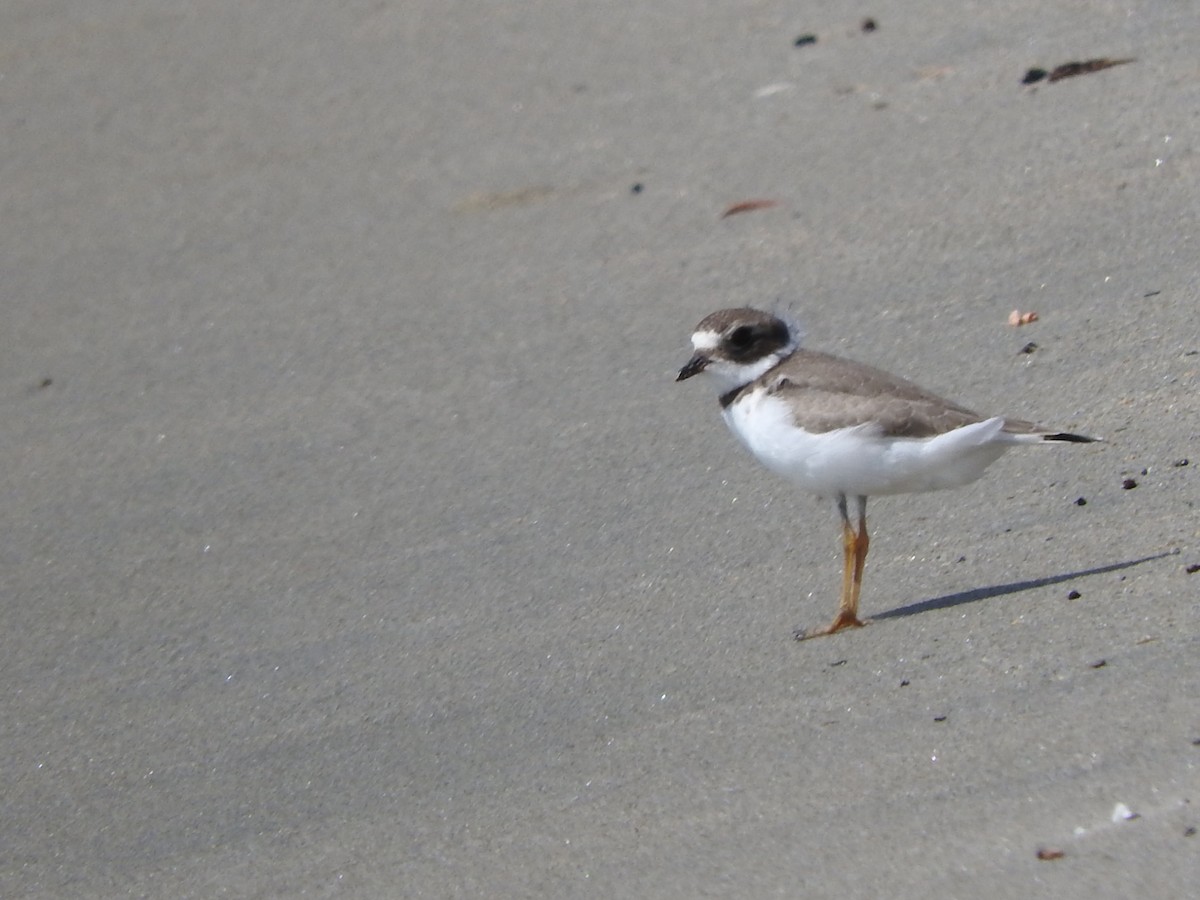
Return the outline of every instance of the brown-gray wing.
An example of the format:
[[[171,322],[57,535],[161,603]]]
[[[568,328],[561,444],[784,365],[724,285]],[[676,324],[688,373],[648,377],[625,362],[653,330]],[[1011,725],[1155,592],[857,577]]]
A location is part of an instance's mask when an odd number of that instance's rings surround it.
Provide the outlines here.
[[[797,425],[814,434],[869,423],[874,424],[883,436],[920,438],[934,436],[983,419],[975,412],[938,396],[911,382],[870,366],[820,352],[800,350],[778,368],[765,376],[766,386],[771,393],[793,402],[793,414]]]

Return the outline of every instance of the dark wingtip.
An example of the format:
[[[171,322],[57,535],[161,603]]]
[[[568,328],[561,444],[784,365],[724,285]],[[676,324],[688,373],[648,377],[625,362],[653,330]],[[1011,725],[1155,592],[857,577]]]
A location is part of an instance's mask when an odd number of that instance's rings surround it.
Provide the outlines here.
[[[1087,443],[1098,442],[1102,439],[1072,433],[1060,432],[1061,433],[1047,434],[1043,436],[1043,440],[1049,441],[1079,443]]]

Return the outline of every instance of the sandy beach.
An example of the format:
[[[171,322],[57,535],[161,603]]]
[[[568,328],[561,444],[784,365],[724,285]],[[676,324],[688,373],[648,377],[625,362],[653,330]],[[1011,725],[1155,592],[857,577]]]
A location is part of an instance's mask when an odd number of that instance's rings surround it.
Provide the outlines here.
[[[0,28],[0,447],[1,896],[6,897],[1086,898],[1187,896],[1200,881],[1200,69],[1200,10],[1187,3],[836,4],[428,0],[270,3],[16,0]],[[703,379],[675,384],[693,326],[710,311],[735,305],[784,306],[804,324],[807,345],[886,368],[971,407],[1105,438],[1101,444],[1015,450],[963,490],[875,500],[863,605],[870,627],[801,644],[792,635],[833,615],[840,578],[840,534],[832,506],[776,480],[735,444]],[[1122,64],[1023,84],[1029,70],[1097,59]]]

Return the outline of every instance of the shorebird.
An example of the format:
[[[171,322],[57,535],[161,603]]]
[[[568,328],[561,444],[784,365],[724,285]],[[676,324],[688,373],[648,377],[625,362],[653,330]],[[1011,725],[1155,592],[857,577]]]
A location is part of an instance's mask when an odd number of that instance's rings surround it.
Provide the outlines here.
[[[904,379],[859,362],[801,348],[799,330],[787,320],[751,307],[717,311],[701,321],[691,337],[695,353],[679,372],[677,382],[704,373],[716,386],[723,417],[733,433],[765,467],[805,490],[834,499],[842,523],[843,577],[838,611],[830,625],[796,634],[801,640],[864,625],[858,607],[869,540],[866,515],[867,497],[957,487],[974,481],[1008,449],[1018,444],[1094,442],[1097,438],[1045,428],[1023,420],[998,416],[986,417],[940,397]]]

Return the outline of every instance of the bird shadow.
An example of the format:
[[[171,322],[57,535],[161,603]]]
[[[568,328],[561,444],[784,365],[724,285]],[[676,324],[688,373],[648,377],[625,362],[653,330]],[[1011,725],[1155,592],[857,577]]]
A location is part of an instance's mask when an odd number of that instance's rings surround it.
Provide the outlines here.
[[[877,620],[915,615],[935,610],[950,608],[991,598],[1061,583],[1082,577],[1118,571],[1152,561],[1175,555],[1179,551],[1172,550],[1132,560],[1040,578],[970,589],[917,602],[872,615],[872,619]]]

